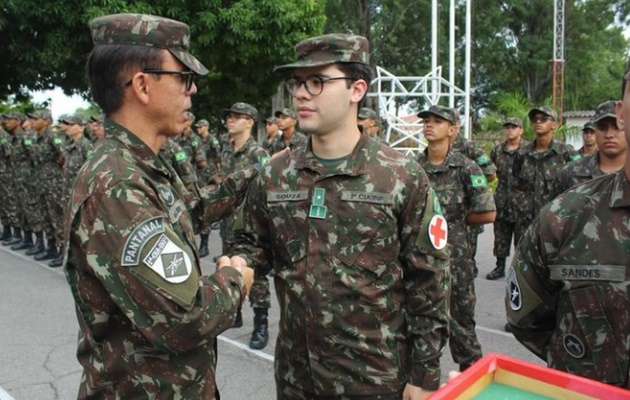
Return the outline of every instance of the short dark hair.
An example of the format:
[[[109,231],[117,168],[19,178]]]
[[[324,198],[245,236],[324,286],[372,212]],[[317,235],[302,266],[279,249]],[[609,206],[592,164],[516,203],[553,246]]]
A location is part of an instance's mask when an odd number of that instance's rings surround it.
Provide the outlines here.
[[[87,66],[91,92],[94,100],[106,115],[116,112],[122,105],[124,86],[131,77],[131,73],[137,70],[160,69],[164,60],[164,50],[159,48],[111,44],[95,46],[88,58]]]
[[[353,77],[358,79],[362,79],[366,81],[368,85],[368,90],[373,76],[373,68],[367,64],[359,63],[337,63],[336,66],[343,72],[345,76]],[[365,106],[367,93],[367,90],[364,96],[359,103],[358,110]],[[349,80],[348,87],[350,87],[351,83]]]

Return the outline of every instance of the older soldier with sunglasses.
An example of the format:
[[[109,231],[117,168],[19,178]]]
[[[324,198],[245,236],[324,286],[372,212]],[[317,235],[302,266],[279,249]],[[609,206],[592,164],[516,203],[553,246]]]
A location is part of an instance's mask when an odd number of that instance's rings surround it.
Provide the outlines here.
[[[93,98],[104,112],[106,137],[77,175],[65,223],[65,259],[66,275],[74,298],[80,330],[77,356],[84,369],[78,399],[121,398],[129,399],[150,398],[215,399],[216,336],[231,326],[252,282],[253,271],[245,267],[231,267],[227,257],[218,260],[218,270],[213,276],[202,276],[194,234],[197,228],[227,215],[244,195],[246,184],[260,166],[238,172],[224,180],[220,187],[186,188],[174,170],[157,154],[169,137],[181,132],[187,122],[191,99],[197,89],[192,78],[208,71],[188,50],[190,35],[188,26],[180,22],[156,16],[136,14],[118,14],[95,18],[89,23],[94,45],[87,64]]]

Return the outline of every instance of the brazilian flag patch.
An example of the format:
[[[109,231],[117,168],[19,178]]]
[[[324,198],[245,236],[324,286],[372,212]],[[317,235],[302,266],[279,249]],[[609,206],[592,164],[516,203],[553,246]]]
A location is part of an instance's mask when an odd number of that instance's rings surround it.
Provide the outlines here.
[[[476,159],[478,165],[485,165],[489,163],[490,162],[490,158],[485,154],[484,154],[480,156]]]
[[[579,154],[575,154],[571,156],[571,160],[574,161],[581,159],[581,155]]]
[[[269,161],[269,157],[265,156],[264,156],[260,158],[259,163],[262,165],[260,166],[265,166]]]
[[[471,175],[471,180],[473,188],[480,188],[487,187],[488,185],[487,181],[484,175]]]
[[[180,152],[176,152],[174,158],[175,156],[175,160],[179,162],[179,161],[183,161],[187,159],[187,157],[185,151],[178,151]]]
[[[60,144],[62,143],[62,139],[58,138],[54,138],[53,141],[54,144]]]

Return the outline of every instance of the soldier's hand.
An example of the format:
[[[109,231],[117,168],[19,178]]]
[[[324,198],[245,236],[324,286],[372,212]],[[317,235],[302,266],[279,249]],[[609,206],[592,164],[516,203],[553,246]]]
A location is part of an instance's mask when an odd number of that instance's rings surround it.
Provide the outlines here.
[[[402,400],[423,400],[428,398],[434,391],[425,391],[420,387],[412,385],[407,383],[404,390]]]
[[[227,256],[222,256],[217,259],[216,265],[218,270],[225,267],[231,267],[239,271],[245,280],[246,294],[248,294],[250,290],[253,283],[254,275],[254,270],[248,267],[246,261],[242,257],[238,256],[233,256],[231,259]]]

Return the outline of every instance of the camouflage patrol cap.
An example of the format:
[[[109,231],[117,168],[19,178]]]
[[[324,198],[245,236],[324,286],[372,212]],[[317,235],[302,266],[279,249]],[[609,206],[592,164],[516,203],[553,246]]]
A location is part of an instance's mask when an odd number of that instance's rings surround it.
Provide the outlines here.
[[[70,116],[60,119],[60,122],[70,125],[78,124],[79,125],[84,125],[85,122],[84,122],[83,118],[82,118],[78,116]]]
[[[616,101],[607,101],[598,105],[596,109],[595,114],[591,121],[593,124],[597,124],[600,121],[606,118],[612,118],[616,120]]]
[[[186,66],[197,74],[204,75],[208,73],[207,68],[189,52],[190,36],[190,29],[188,25],[178,21],[153,15],[137,14],[114,14],[97,17],[91,20],[89,25],[94,45],[116,44],[121,45],[135,45],[159,48],[167,50]]]
[[[590,120],[584,124],[582,129],[582,133],[583,132],[587,130],[593,130],[595,129],[595,125],[592,120]]]
[[[360,119],[377,119],[378,117],[377,113],[373,110],[370,108],[364,107],[359,110],[358,117]]]
[[[89,121],[92,122],[101,123],[103,122],[103,118],[102,115],[99,115],[95,116],[90,116]]]
[[[196,124],[197,127],[204,126],[209,126],[209,122],[205,119],[200,119],[202,120],[199,120]]]
[[[2,114],[2,117],[5,119],[14,119],[18,120],[22,122],[26,119],[26,116],[24,114],[17,112],[10,112]]]
[[[541,113],[550,117],[555,121],[559,120],[558,119],[556,111],[551,108],[552,107],[544,106],[539,106],[541,107],[536,107],[531,109],[528,114],[529,119],[530,119],[537,113]]]
[[[31,113],[27,113],[27,117],[31,118],[42,119],[52,122],[52,116],[50,111],[45,109],[40,109],[42,110],[37,110]]]
[[[241,102],[237,102],[232,105],[231,108],[222,110],[224,114],[231,113],[241,114],[246,115],[250,117],[255,120],[258,118],[258,112],[256,108],[251,105],[247,103]]]
[[[295,111],[293,109],[289,108],[283,108],[283,109],[276,111],[274,114],[276,118],[280,117],[282,115],[293,118],[293,119],[297,119],[297,115]]]
[[[356,63],[369,64],[369,41],[364,37],[359,35],[334,33],[311,38],[302,41],[295,46],[296,55],[298,60],[297,62],[276,67],[274,72],[306,67],[323,66],[338,63]]]
[[[277,118],[274,116],[270,116],[265,119],[264,120],[265,124],[266,123],[274,124],[277,123]]]
[[[520,118],[514,117],[509,117],[511,118],[507,118],[503,123],[503,126],[509,125],[513,125],[522,128],[523,126],[522,121]]]
[[[425,110],[418,113],[417,116],[424,119],[430,115],[435,115],[450,122],[450,123],[454,125],[458,122],[458,117],[457,113],[455,109],[443,106],[437,105],[431,105],[428,110]]]

